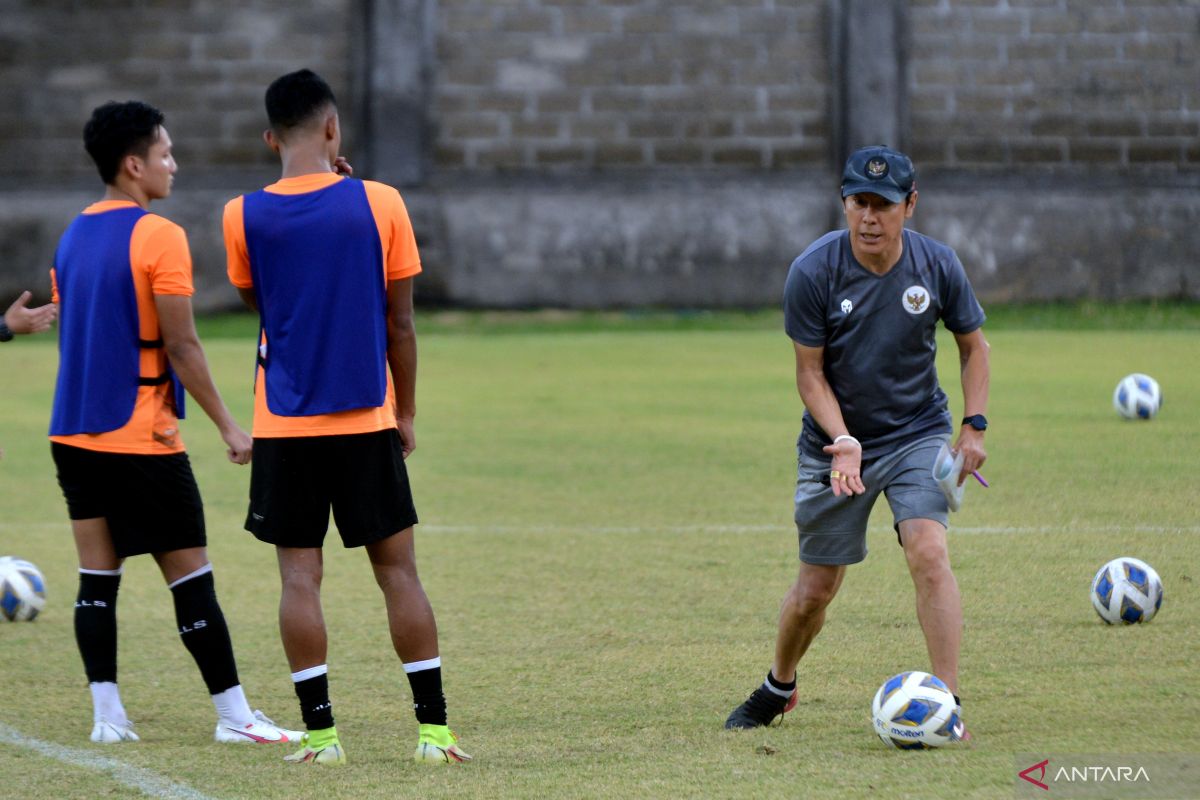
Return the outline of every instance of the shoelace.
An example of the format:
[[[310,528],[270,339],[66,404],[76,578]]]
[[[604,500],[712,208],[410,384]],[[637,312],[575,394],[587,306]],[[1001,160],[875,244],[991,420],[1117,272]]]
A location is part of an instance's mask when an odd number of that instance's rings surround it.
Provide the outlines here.
[[[450,736],[450,740],[448,744],[444,745],[431,740],[420,739],[419,743],[424,743],[444,749],[448,749],[455,746],[458,740],[454,732],[451,729],[449,732]]]
[[[255,710],[253,713],[253,717],[259,722],[274,727],[279,727],[260,710]]]
[[[135,724],[134,721],[127,719],[124,725],[119,725],[106,718],[102,717],[96,722],[101,722],[115,728],[123,727],[128,728],[133,728]]]
[[[754,691],[748,699],[746,704],[755,718],[761,720],[765,719],[764,726],[774,723],[776,718],[780,718],[780,725],[787,700],[784,698],[778,698],[760,687]]]

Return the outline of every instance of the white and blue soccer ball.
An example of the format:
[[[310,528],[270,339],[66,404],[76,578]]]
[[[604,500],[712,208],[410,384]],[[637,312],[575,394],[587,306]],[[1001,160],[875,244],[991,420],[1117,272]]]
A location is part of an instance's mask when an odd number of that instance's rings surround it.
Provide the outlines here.
[[[872,702],[872,713],[875,732],[884,743],[899,749],[922,749],[939,747],[958,740],[959,710],[953,694],[942,680],[926,672],[912,671],[898,674],[887,680],[877,691]]]
[[[1093,606],[1102,619],[1109,624],[1131,624],[1148,622],[1156,615],[1163,601],[1163,586],[1158,573],[1144,561],[1129,556],[1112,560],[1100,568],[1093,580],[1090,593]]]
[[[1139,373],[1132,373],[1121,380],[1114,391],[1113,404],[1117,412],[1126,419],[1152,419],[1160,410],[1162,403],[1162,394],[1158,383],[1152,377]]]
[[[33,621],[46,604],[46,586],[44,578],[36,566],[26,560],[4,555],[0,560],[0,612],[8,621]]]

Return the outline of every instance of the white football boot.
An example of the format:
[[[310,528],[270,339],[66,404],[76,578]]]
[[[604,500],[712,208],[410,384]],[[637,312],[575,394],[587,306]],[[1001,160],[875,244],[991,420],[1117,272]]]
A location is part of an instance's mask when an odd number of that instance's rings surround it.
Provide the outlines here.
[[[136,742],[140,740],[138,735],[132,730],[133,722],[126,720],[124,724],[117,724],[102,717],[95,720],[90,736],[91,742],[103,743]]]
[[[254,710],[254,722],[242,726],[221,719],[216,726],[214,737],[216,742],[227,743],[299,743],[304,732],[279,727],[259,710]]]

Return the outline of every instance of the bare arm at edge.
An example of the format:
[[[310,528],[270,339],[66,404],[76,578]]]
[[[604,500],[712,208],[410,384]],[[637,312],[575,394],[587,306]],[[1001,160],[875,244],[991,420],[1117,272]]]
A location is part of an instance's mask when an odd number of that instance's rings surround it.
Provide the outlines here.
[[[981,328],[966,334],[954,334],[960,357],[960,371],[964,403],[964,416],[986,414],[990,382],[990,347]],[[988,459],[984,446],[984,433],[969,426],[962,426],[954,448],[964,454],[963,467],[958,479],[960,486],[973,470],[977,469]]]
[[[396,405],[397,426],[403,443],[403,454],[406,459],[416,448],[414,428],[417,357],[416,335],[413,317],[413,277],[389,281],[387,285],[387,327],[388,337],[387,356],[392,379]]]
[[[190,296],[177,295],[161,295],[155,294],[154,298],[167,357],[184,386],[216,426],[227,447],[227,456],[234,464],[246,464],[251,460],[252,439],[236,422],[225,405],[212,379],[205,355],[196,332]]]
[[[26,290],[17,298],[3,314],[2,318],[5,324],[13,334],[28,334],[41,332],[50,328],[57,315],[57,306],[52,303],[30,309],[27,305],[32,296],[31,292]]]
[[[838,401],[824,374],[824,348],[805,346],[793,341],[796,359],[796,382],[798,391],[805,406],[820,428],[833,439],[844,434],[854,435],[847,428],[843,419]],[[850,494],[862,494],[865,490],[861,476],[861,446],[856,441],[844,440],[838,443],[825,447],[824,451],[832,456],[831,469],[843,475],[843,479],[831,479],[831,486],[835,495]]]
[[[237,290],[240,297],[245,306],[252,311],[258,312],[255,294],[253,288],[245,288],[237,287]]]

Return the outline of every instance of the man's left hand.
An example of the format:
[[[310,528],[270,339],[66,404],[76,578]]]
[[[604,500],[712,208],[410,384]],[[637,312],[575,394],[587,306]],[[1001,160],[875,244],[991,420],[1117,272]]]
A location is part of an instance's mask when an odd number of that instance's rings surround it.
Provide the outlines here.
[[[954,446],[954,451],[963,453],[963,465],[957,483],[960,487],[973,471],[978,470],[987,459],[987,454],[984,448],[984,433],[969,426],[964,425]]]

